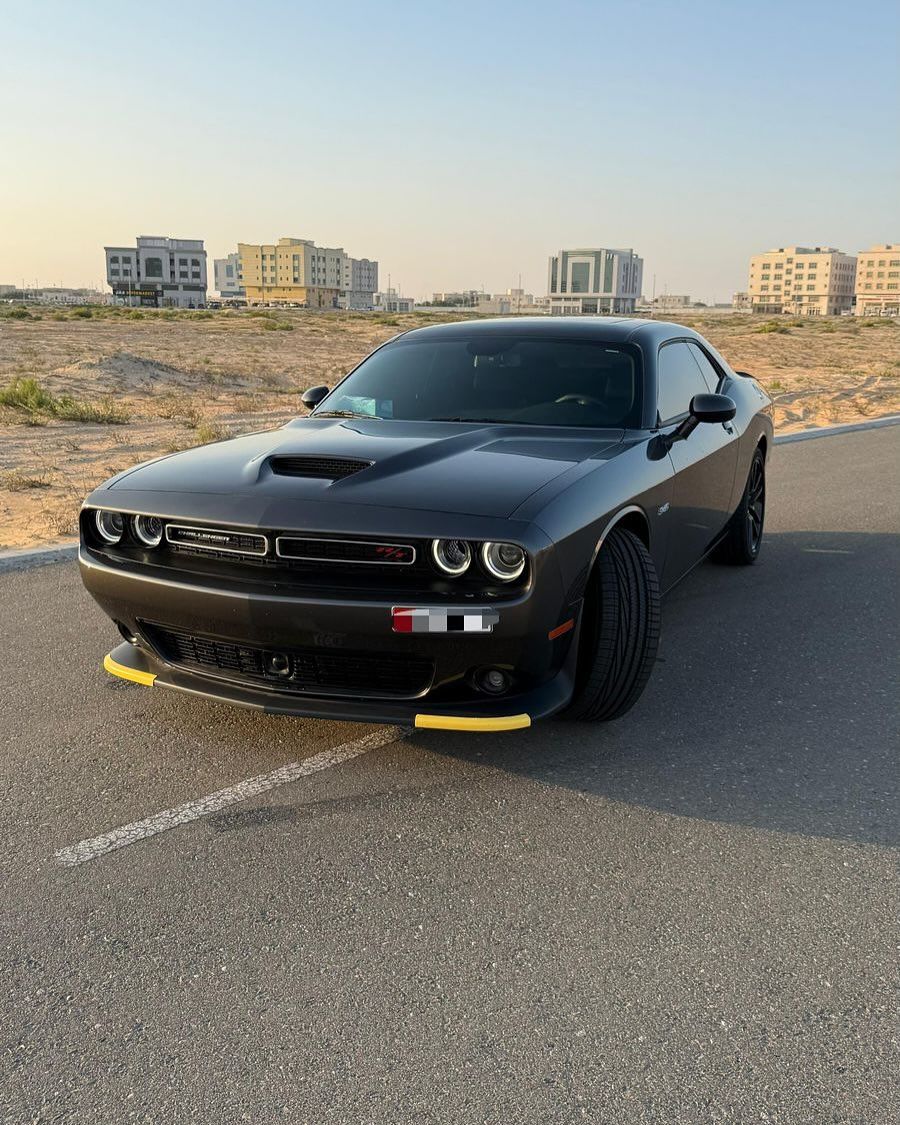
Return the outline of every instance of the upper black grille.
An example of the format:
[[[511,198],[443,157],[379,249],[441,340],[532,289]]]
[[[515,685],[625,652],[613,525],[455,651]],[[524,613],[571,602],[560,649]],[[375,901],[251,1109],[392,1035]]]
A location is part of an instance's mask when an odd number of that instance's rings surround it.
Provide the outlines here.
[[[163,658],[171,663],[189,666],[214,675],[260,683],[280,691],[318,694],[400,698],[420,695],[430,687],[434,672],[433,662],[424,658],[380,653],[375,654],[329,651],[307,648],[265,649],[216,638],[195,635],[183,630],[142,623],[145,634]],[[275,664],[284,670],[281,675],[273,669]]]
[[[359,540],[343,540],[323,538],[306,538],[295,536],[276,537],[276,553],[280,558],[322,562],[336,562],[390,565],[412,565],[416,559],[416,550],[412,544],[388,543]]]
[[[217,554],[244,554],[256,556],[264,556],[268,553],[269,545],[267,537],[263,535],[203,526],[191,526],[169,522],[166,526],[166,539],[171,545],[181,548],[213,552]]]
[[[373,462],[364,460],[318,456],[281,455],[272,457],[269,462],[272,472],[278,475],[332,479],[342,478],[371,466]]]

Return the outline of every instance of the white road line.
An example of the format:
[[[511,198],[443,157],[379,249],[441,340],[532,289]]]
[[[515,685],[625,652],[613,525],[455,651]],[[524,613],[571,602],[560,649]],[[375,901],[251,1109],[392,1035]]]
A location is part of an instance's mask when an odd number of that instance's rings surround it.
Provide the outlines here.
[[[125,825],[93,838],[82,841],[55,853],[55,858],[63,865],[74,866],[97,859],[110,852],[192,821],[319,771],[330,768],[382,746],[405,738],[409,732],[407,728],[383,727],[362,738],[321,752],[305,760],[287,764],[269,773],[248,779],[199,799],[165,810],[143,820]]]

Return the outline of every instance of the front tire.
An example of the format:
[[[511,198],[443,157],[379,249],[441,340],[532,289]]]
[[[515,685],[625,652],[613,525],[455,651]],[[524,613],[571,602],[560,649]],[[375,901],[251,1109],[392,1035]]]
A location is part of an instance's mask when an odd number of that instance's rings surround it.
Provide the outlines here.
[[[744,492],[739,506],[729,522],[724,538],[713,554],[714,561],[732,565],[751,565],[756,562],[761,548],[765,514],[766,495],[765,462],[763,451],[758,447],[754,453]]]
[[[646,686],[657,652],[660,629],[660,593],[655,567],[647,549],[636,535],[624,529],[614,529],[603,544],[590,578],[582,614],[575,692],[572,702],[563,714],[568,719],[587,721],[610,721],[626,713],[636,702]]]

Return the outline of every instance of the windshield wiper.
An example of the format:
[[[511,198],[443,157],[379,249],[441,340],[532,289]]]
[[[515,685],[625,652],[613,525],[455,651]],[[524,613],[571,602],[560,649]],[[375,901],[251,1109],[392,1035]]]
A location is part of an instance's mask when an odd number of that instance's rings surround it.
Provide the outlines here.
[[[461,422],[484,423],[506,424],[503,420],[492,418],[464,417],[460,416],[458,417],[440,417],[427,419],[428,421],[441,422]]]
[[[380,416],[351,410],[330,410],[326,411],[318,411],[311,415],[311,417],[355,418],[382,420]]]
[[[429,418],[428,421],[439,422],[449,422],[498,424],[516,426],[529,426],[546,424],[541,422],[535,422],[523,421],[516,419],[476,418],[459,416],[457,417],[447,417]]]

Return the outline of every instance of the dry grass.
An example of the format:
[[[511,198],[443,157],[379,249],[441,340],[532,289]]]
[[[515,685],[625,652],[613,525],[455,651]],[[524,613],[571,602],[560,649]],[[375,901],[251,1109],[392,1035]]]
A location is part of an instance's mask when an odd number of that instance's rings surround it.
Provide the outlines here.
[[[26,545],[72,533],[83,496],[107,476],[150,457],[285,422],[303,411],[298,397],[308,386],[333,383],[373,347],[406,328],[460,317],[440,312],[402,316],[305,312],[300,310],[195,312],[99,309],[0,314],[0,469],[1,479],[41,481],[39,485],[0,488],[0,546]],[[685,320],[710,339],[735,367],[755,374],[775,399],[776,426],[781,430],[874,417],[900,410],[900,327],[883,320],[774,321],[759,317],[699,315]]]

